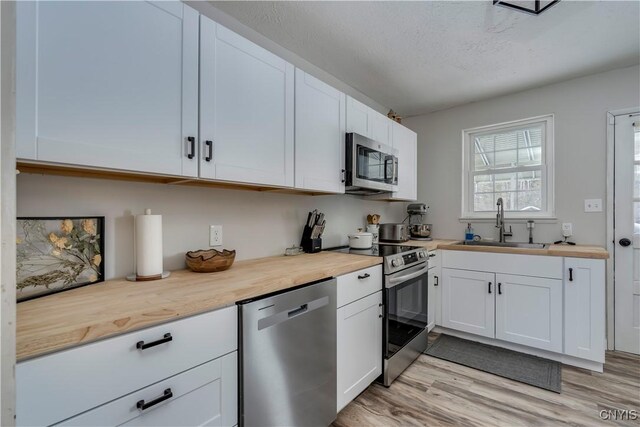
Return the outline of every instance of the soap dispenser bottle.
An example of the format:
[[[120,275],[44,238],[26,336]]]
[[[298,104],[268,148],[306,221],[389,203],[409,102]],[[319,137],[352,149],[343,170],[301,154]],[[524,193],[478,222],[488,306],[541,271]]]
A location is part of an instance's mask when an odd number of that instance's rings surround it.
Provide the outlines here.
[[[468,223],[465,232],[465,241],[473,241],[474,237],[473,227],[472,229],[471,224],[472,223]]]

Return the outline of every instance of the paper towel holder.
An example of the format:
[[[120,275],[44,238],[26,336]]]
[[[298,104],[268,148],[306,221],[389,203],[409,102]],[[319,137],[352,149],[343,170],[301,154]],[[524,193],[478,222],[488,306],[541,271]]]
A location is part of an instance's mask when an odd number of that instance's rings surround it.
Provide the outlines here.
[[[126,280],[131,281],[151,281],[164,279],[170,276],[171,272],[164,270],[159,274],[145,275],[139,275],[140,269],[137,263],[137,258],[138,254],[136,254],[136,267],[134,273],[126,276]],[[156,215],[154,216],[158,217],[160,222],[155,225],[160,227],[159,232],[161,236],[161,216]],[[143,217],[151,214],[151,209],[145,209]],[[136,247],[138,244],[138,236],[136,231],[135,236]],[[162,247],[160,243],[159,249],[160,253],[159,255],[161,258]],[[138,216],[135,222],[136,229],[139,216]]]
[[[149,276],[138,276],[134,273],[127,276],[126,275],[126,280],[135,282],[138,281],[150,281],[164,279],[170,276],[171,272],[169,271],[163,271],[161,275]]]

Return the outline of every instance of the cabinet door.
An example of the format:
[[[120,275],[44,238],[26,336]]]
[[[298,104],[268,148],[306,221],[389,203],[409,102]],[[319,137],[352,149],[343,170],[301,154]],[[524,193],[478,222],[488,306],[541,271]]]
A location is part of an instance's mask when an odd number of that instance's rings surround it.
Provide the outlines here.
[[[69,426],[103,426],[107,425],[132,426],[231,426],[237,425],[237,351],[224,356],[125,396],[65,421],[60,425]],[[138,408],[139,401],[148,405],[158,398],[164,399],[144,409]]]
[[[372,136],[371,110],[368,106],[348,96],[346,98],[346,132],[351,133],[356,133],[366,137],[371,138]]]
[[[303,189],[337,193],[345,193],[343,174],[345,154],[345,95],[341,92],[315,78],[299,69],[296,69],[295,112],[295,187]]]
[[[562,280],[501,274],[496,274],[497,285],[496,304],[496,338],[507,341],[551,351],[562,352],[562,331],[563,327],[562,312],[563,308],[562,297]]]
[[[606,323],[605,312],[605,260],[600,260],[565,258],[564,299],[565,326],[564,335],[564,352],[569,355],[604,363],[605,359],[605,327]]]
[[[494,338],[495,304],[494,294],[495,290],[495,275],[491,273],[442,268],[442,325],[445,327],[488,337]]]
[[[371,139],[384,144],[391,146],[392,144],[392,126],[395,122],[390,119],[386,116],[370,108],[369,107],[370,123],[371,135]]]
[[[48,162],[173,175],[198,176],[198,163],[196,151],[198,95],[198,13],[180,2],[19,2],[17,6],[16,130],[17,157]]]
[[[382,372],[382,291],[373,294],[342,307],[337,310],[337,412],[341,410],[351,401],[369,386]]]
[[[437,274],[437,268],[430,268],[428,275],[428,313],[427,330],[430,331],[435,327],[436,321],[436,315],[437,307],[436,303],[437,299],[437,294],[439,286],[439,277]]]
[[[391,199],[396,200],[405,200],[412,201],[417,199],[417,134],[409,129],[395,122],[393,124],[393,147],[398,150],[398,170],[399,174],[398,181],[398,191],[392,193]]]
[[[288,62],[211,20],[201,15],[200,38],[200,132],[201,150],[200,177],[220,180],[278,186],[294,186],[294,67]]]

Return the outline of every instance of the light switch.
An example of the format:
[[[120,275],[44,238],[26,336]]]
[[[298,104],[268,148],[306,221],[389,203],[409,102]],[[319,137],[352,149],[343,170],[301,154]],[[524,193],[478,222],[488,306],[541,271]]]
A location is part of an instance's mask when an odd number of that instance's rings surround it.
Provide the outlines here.
[[[602,212],[602,199],[585,199],[584,204],[584,211],[587,212]]]

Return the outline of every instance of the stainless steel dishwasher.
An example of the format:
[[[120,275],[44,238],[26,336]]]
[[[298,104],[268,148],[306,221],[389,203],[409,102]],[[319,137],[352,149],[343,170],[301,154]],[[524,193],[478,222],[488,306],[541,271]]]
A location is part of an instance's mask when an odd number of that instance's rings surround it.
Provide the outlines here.
[[[282,293],[239,303],[240,335],[240,375],[239,418],[241,426],[328,426],[336,419],[336,279],[331,279],[314,283]]]

